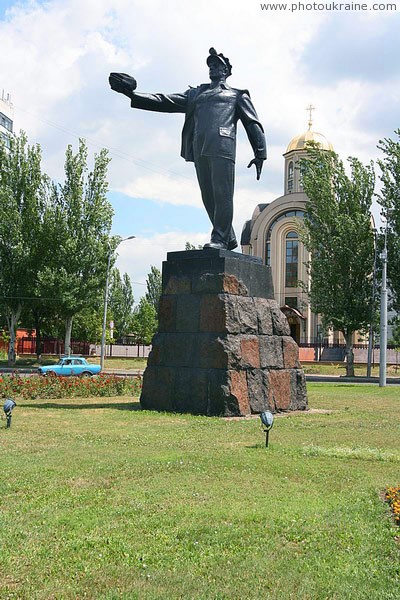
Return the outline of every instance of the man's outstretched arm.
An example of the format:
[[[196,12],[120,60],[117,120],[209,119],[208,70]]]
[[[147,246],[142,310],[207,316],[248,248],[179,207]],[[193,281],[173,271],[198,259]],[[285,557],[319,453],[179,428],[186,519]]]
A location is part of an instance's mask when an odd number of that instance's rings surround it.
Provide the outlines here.
[[[113,90],[126,96],[131,100],[131,107],[150,111],[174,113],[185,113],[187,104],[187,93],[166,95],[162,94],[158,94],[138,93],[134,91],[136,88],[136,80],[132,77],[123,73],[111,73],[109,79],[110,85]]]

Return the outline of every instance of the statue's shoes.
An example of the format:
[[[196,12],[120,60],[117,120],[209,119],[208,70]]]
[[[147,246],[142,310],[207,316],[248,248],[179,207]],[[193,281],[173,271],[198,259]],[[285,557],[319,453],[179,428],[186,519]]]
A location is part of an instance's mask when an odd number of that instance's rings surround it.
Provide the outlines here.
[[[228,249],[226,244],[225,244],[221,242],[209,242],[209,243],[204,244],[203,249],[213,248],[211,249],[221,249],[225,250]]]
[[[238,244],[236,239],[232,239],[234,240],[229,241],[227,247],[228,250],[233,250],[238,247]]]

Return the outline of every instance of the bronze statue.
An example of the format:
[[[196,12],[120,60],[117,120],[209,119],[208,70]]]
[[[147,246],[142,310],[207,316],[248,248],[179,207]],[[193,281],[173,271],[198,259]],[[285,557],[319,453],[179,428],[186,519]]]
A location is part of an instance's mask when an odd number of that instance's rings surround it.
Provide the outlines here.
[[[213,226],[210,242],[203,247],[232,250],[238,246],[232,226],[233,214],[234,170],[236,147],[236,124],[241,119],[254,152],[254,158],[250,161],[248,168],[255,164],[257,177],[259,181],[266,154],[266,146],[263,128],[259,121],[248,91],[232,88],[225,82],[233,70],[228,58],[211,48],[207,60],[211,83],[192,88],[182,93],[168,95],[139,93],[135,92],[136,82],[134,78],[122,73],[110,73],[109,81],[112,89],[129,97],[131,101],[131,107],[160,112],[185,113],[185,121],[182,133],[182,141],[181,156],[187,161],[194,162],[203,202]]]

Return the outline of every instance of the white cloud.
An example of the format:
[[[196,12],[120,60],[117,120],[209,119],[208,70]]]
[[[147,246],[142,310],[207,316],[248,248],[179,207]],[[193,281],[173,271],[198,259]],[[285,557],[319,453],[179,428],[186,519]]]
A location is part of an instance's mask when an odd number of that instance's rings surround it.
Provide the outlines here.
[[[197,207],[202,206],[200,192],[195,180],[195,173],[191,181],[176,177],[174,178],[159,174],[154,174],[144,177],[140,177],[116,190],[120,192],[133,197],[147,198],[154,201],[154,199],[171,204],[178,205],[188,205]]]
[[[376,155],[376,141],[398,127],[398,79],[388,79],[378,84],[367,77],[340,78],[341,66],[335,59],[338,48],[321,34],[335,23],[328,12],[268,12],[260,10],[260,3],[241,0],[203,0],[202,4],[177,0],[144,2],[140,0],[53,0],[45,3],[25,2],[17,3],[0,24],[1,50],[0,57],[1,87],[12,94],[15,107],[15,126],[26,130],[30,140],[42,143],[45,168],[54,179],[62,177],[65,148],[68,143],[77,144],[77,136],[87,137],[90,153],[105,145],[113,149],[110,170],[110,188],[137,197],[178,205],[202,206],[193,168],[180,158],[180,135],[184,115],[171,115],[132,110],[127,99],[110,91],[107,80],[110,70],[132,73],[138,79],[138,91],[173,92],[207,81],[206,58],[210,45],[229,56],[233,65],[232,86],[249,89],[254,103],[267,134],[269,157],[260,182],[245,168],[251,157],[251,149],[244,133],[239,135],[234,225],[239,236],[244,221],[250,218],[256,204],[270,201],[283,192],[283,154],[290,139],[307,128],[306,106],[311,102],[316,106],[315,129],[327,136],[341,156],[355,155],[365,162]],[[357,24],[357,38],[377,32],[394,37],[393,14],[372,13],[367,15],[339,14],[336,19],[346,18],[346,47],[351,58],[354,30],[348,23]],[[184,248],[183,234],[144,238],[140,246],[148,251],[141,262],[133,251],[129,273],[135,280],[145,276],[143,264],[160,264],[168,247],[178,244]],[[320,37],[335,69],[335,81],[310,76],[314,60],[306,52]],[[187,239],[195,243],[198,234],[191,235],[189,222]],[[374,127],[369,126],[365,114],[373,115]],[[121,258],[128,251],[126,242],[120,247]],[[378,63],[381,49],[378,45],[375,51]],[[397,55],[388,58],[384,59],[398,62]],[[138,241],[134,241],[135,247],[140,254]],[[151,222],[152,202],[148,217]]]
[[[145,281],[152,264],[161,270],[162,263],[166,258],[167,252],[183,251],[185,248],[185,243],[189,242],[197,247],[197,245],[202,245],[208,241],[208,235],[195,233],[188,231],[187,233],[177,232],[172,232],[160,234],[145,238],[141,237],[127,241],[121,244],[118,249],[118,257],[116,265],[122,273],[128,273],[134,283],[133,285],[136,302],[146,291]]]

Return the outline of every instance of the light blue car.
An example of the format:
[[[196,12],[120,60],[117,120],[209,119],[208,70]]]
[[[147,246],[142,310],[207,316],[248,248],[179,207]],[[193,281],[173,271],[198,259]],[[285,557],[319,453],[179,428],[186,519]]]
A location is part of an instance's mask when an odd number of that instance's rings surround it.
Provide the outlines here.
[[[67,356],[65,357],[61,357],[56,365],[43,366],[38,368],[38,373],[47,376],[91,376],[100,373],[101,369],[100,365],[91,364],[87,362],[85,358],[73,356]]]

